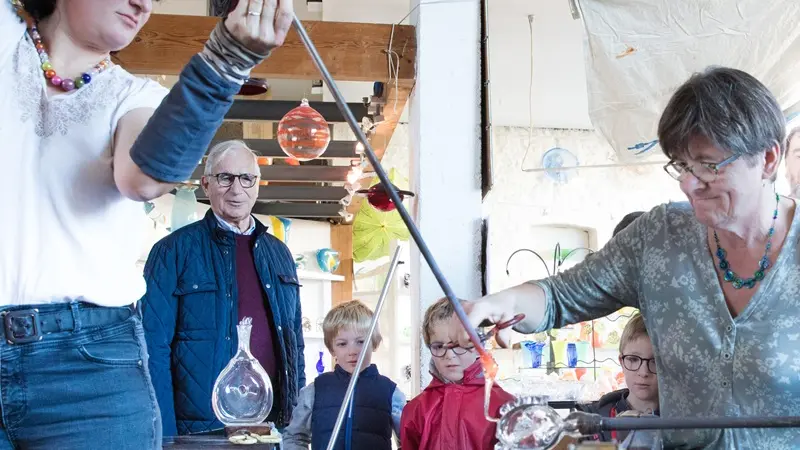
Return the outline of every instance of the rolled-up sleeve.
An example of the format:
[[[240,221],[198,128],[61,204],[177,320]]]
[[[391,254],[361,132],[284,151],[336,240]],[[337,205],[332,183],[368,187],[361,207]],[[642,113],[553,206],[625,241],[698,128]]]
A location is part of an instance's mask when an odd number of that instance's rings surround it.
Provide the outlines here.
[[[292,412],[291,421],[284,431],[282,438],[282,450],[308,450],[311,443],[311,423],[315,394],[314,384],[312,383],[300,390],[297,404]]]
[[[532,281],[544,290],[546,298],[545,318],[535,332],[539,332],[605,316],[625,306],[639,307],[639,287],[646,237],[654,225],[660,221],[659,217],[663,215],[663,207],[658,207],[640,217],[606,244],[601,250],[586,257],[584,261],[558,275],[542,280]]]

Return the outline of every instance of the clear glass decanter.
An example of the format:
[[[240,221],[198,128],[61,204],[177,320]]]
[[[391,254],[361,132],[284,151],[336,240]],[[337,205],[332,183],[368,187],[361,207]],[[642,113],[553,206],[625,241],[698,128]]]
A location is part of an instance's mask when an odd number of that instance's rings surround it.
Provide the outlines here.
[[[267,417],[273,405],[273,388],[269,377],[259,362],[250,352],[250,338],[252,327],[252,321],[251,317],[244,317],[237,327],[238,337],[238,349],[236,354],[221,373],[216,380],[212,394],[212,407],[217,418],[227,426],[244,426],[262,424]]]

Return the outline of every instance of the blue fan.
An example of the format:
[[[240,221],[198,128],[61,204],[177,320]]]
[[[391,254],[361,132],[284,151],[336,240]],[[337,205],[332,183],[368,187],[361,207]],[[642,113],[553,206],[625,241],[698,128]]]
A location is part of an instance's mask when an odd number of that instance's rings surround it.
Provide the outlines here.
[[[558,147],[554,147],[546,151],[542,158],[542,165],[548,177],[558,183],[563,184],[568,183],[571,170],[552,170],[567,167],[574,167],[578,166],[578,159],[573,153],[566,149]]]

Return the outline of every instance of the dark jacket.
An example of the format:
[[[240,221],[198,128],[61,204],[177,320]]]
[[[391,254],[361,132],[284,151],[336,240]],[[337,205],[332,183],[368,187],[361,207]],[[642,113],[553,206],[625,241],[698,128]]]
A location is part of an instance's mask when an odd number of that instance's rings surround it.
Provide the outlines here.
[[[579,411],[596,414],[605,417],[616,417],[622,413],[633,409],[627,400],[629,393],[629,389],[621,389],[606,394],[597,401],[586,404],[579,404],[576,409]],[[621,432],[603,431],[595,437],[600,441],[609,442],[615,440],[622,443],[628,432]],[[660,415],[657,409],[653,414]]]
[[[148,293],[142,298],[141,305],[149,355],[149,367],[162,417],[164,436],[198,433],[224,427],[214,415],[211,403],[213,386],[217,377],[234,355],[238,344],[237,332],[238,310],[235,264],[235,235],[220,226],[210,209],[204,219],[179,229],[155,244],[151,251],[144,270]],[[287,246],[270,234],[262,223],[256,220],[254,254],[257,272],[267,294],[272,325],[280,355],[276,355],[280,380],[273,382],[276,402],[272,409],[278,408],[277,425],[282,426],[288,422],[300,388],[305,385],[304,341],[302,333],[299,285],[293,258]]]
[[[352,419],[346,416],[337,438],[335,450],[345,450],[344,441],[350,441],[352,450],[392,450],[391,440],[393,431],[392,420],[392,399],[396,386],[390,379],[380,374],[376,366],[372,364],[361,372],[355,388]],[[311,423],[312,450],[324,450],[328,446],[338,414],[344,399],[351,375],[337,364],[334,371],[321,374],[314,380],[315,392]],[[349,427],[352,433],[349,440],[346,433]]]

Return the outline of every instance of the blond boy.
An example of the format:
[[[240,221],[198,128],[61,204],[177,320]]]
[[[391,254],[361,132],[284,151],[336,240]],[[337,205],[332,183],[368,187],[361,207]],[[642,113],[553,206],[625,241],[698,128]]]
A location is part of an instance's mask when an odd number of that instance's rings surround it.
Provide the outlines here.
[[[325,449],[332,435],[333,428],[351,376],[355,369],[359,355],[366,341],[373,313],[369,308],[359,301],[351,301],[334,307],[326,316],[323,323],[324,342],[336,362],[334,370],[318,376],[313,383],[300,390],[298,403],[293,412],[291,422],[284,432],[282,448],[286,450],[307,450],[311,444],[312,450]],[[377,326],[368,347],[353,398],[352,415],[347,415],[337,438],[336,449],[345,449],[345,441],[349,441],[351,450],[392,450],[392,432],[399,436],[399,426],[402,409],[406,402],[403,394],[390,379],[380,374],[376,366],[371,363],[372,352],[377,349],[383,339]]]

